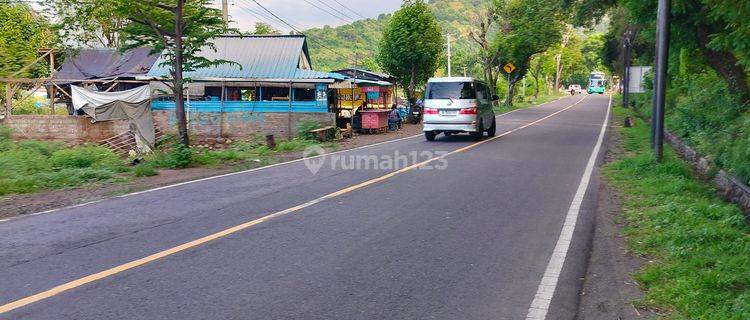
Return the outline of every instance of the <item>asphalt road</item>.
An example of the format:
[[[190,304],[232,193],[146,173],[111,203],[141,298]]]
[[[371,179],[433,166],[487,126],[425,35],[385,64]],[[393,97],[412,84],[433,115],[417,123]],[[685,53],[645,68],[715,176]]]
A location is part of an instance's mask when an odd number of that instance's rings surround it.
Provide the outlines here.
[[[0,312],[1,319],[524,319],[541,286],[573,202],[582,204],[572,239],[549,306],[548,319],[574,318],[590,238],[597,179],[595,173],[582,202],[574,200],[606,119],[608,96],[573,96],[534,108],[518,110],[498,117],[498,138],[477,144],[467,136],[439,137],[435,143],[416,137],[334,154],[307,162],[324,161],[315,175],[302,161],[141,193],[0,223]],[[429,170],[413,165],[430,159]],[[396,157],[397,169],[388,162]]]

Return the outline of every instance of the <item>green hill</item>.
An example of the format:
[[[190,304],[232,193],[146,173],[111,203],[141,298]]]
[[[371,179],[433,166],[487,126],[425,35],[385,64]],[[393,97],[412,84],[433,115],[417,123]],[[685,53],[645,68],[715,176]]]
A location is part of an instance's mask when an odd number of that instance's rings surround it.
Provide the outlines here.
[[[391,14],[382,14],[376,19],[367,19],[333,28],[328,26],[308,30],[304,32],[308,36],[313,66],[316,70],[334,70],[353,66],[355,53],[359,56],[358,67],[374,70],[379,70],[375,58],[378,44],[384,29],[391,18]],[[488,0],[430,0],[429,4],[444,34],[450,33],[453,40],[452,47],[454,54],[453,62],[457,70],[464,66],[460,62],[471,49],[472,44],[468,36],[471,23],[471,14],[492,1]]]

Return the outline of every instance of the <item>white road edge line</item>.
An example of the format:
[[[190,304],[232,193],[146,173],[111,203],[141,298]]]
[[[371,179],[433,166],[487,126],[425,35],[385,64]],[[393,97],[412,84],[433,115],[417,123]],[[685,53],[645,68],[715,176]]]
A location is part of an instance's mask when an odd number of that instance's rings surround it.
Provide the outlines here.
[[[319,157],[338,154],[382,145],[392,143],[423,136],[423,134],[419,134],[392,140],[390,140],[349,149],[342,150],[306,158],[302,158],[288,161],[251,169],[235,172],[203,178],[181,182],[164,186],[138,191],[116,196],[108,197],[69,206],[51,209],[43,211],[22,215],[0,220],[0,223],[6,222],[30,216],[35,216],[89,205],[101,202],[110,199],[122,198],[171,188],[194,183],[206,181],[242,174],[268,169],[279,166],[286,165],[302,161],[306,159],[314,159]],[[520,110],[525,110],[530,108],[519,108],[495,116],[498,118]],[[547,104],[561,100],[566,97],[562,97],[557,99],[540,104],[534,107],[540,107]]]
[[[581,206],[590,182],[592,175],[604,138],[608,124],[610,115],[612,100],[612,96],[610,95],[605,118],[596,144],[591,154],[584,172],[567,214],[563,227],[538,288],[538,289],[527,313],[526,320],[542,320],[546,319],[550,304],[556,290],[560,275],[570,246],[577,222]]]

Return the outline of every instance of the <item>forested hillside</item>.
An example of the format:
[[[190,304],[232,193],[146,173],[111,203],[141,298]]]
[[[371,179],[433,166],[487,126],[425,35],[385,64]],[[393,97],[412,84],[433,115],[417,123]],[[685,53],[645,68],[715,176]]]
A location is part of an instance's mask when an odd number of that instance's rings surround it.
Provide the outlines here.
[[[382,14],[376,19],[368,19],[337,27],[330,27],[316,28],[304,31],[308,37],[314,68],[321,70],[333,70],[352,66],[354,62],[353,58],[356,53],[359,57],[358,66],[377,71],[378,67],[375,58],[380,37],[392,14]],[[463,65],[459,62],[466,56],[470,46],[468,35],[471,17],[470,13],[492,2],[491,0],[431,0],[429,4],[433,13],[445,34],[451,33],[454,56],[455,72],[462,72]]]

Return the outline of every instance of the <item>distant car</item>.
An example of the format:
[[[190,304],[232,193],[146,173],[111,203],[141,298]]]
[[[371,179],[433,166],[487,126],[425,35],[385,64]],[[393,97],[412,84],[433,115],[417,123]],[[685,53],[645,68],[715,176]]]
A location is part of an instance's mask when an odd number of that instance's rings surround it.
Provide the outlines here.
[[[578,84],[570,84],[568,88],[568,93],[569,91],[571,95],[579,94],[582,94],[583,91],[581,86]]]
[[[433,141],[437,134],[444,133],[446,136],[464,132],[471,134],[476,140],[481,140],[485,132],[494,137],[496,129],[495,117],[491,102],[500,98],[492,94],[485,83],[470,77],[443,77],[429,79],[425,93],[424,106],[423,129],[427,141]]]

